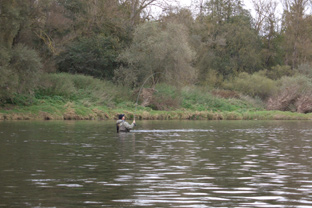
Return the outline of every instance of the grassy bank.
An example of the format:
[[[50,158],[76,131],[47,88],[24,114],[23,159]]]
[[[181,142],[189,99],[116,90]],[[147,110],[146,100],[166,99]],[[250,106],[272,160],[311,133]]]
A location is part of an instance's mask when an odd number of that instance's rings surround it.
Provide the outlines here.
[[[312,114],[305,114],[277,111],[269,111],[253,109],[240,109],[231,111],[209,110],[184,109],[166,110],[154,110],[148,107],[141,107],[140,105],[136,111],[134,104],[130,103],[114,107],[100,106],[86,106],[80,103],[74,102],[65,102],[61,101],[57,102],[50,102],[52,101],[42,99],[36,105],[24,106],[8,105],[0,109],[0,120],[103,120],[116,119],[119,113],[125,113],[130,120],[134,117],[138,120],[215,120],[312,120]]]
[[[107,120],[116,119],[119,113],[125,113],[128,119],[132,119],[135,115],[136,120],[312,120],[312,114],[303,114],[278,111],[248,111],[242,112],[238,111],[228,112],[198,111],[182,110],[165,111],[143,110],[134,111],[134,109],[109,109],[98,106],[98,107],[87,108],[70,104],[63,106],[42,106],[20,107],[8,110],[2,109],[0,111],[0,120]]]
[[[129,120],[136,116],[136,119],[151,120],[187,119],[194,120],[304,120],[312,119],[312,114],[305,114],[276,111],[266,111],[263,102],[259,99],[249,97],[240,95],[232,91],[209,89],[204,87],[194,86],[179,87],[162,84],[157,85],[144,108],[140,105],[144,100],[144,96],[140,97],[139,104],[136,109],[136,102],[138,91],[116,85],[90,77],[80,75],[60,74],[52,74],[42,77],[41,83],[44,83],[31,95],[17,95],[11,102],[0,107],[0,120],[97,120],[116,119],[119,113],[126,113]]]

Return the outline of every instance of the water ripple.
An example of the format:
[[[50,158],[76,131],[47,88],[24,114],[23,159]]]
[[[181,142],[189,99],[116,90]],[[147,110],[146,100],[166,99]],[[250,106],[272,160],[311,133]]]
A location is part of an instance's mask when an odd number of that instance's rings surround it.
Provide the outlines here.
[[[134,130],[130,132],[137,133],[166,133],[183,132],[189,133],[196,132],[215,132],[215,130],[211,129],[163,129],[161,130],[157,129],[154,129],[150,130]]]
[[[119,135],[112,131],[112,123],[103,126],[102,120],[95,127],[90,124],[79,125],[75,123],[53,129],[42,127],[34,133],[30,128],[18,128],[11,132],[1,129],[4,134],[15,136],[0,141],[0,152],[4,155],[1,159],[0,168],[1,179],[0,184],[1,198],[0,207],[133,207],[170,207],[193,208],[220,207],[312,207],[312,166],[311,123],[291,122],[186,122],[174,122],[167,125],[160,123],[142,124],[142,129],[135,130],[128,134]],[[20,133],[31,135],[19,138]]]

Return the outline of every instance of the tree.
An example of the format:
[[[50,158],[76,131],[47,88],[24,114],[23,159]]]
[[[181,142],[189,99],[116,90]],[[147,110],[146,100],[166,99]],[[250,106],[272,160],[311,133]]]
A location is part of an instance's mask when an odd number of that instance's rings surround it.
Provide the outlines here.
[[[256,15],[254,19],[254,26],[257,32],[262,35],[268,32],[273,29],[275,31],[277,31],[278,23],[278,19],[276,15],[277,11],[277,7],[278,3],[276,1],[268,0],[252,0],[253,6],[255,10],[256,14]]]
[[[0,51],[1,56],[0,61],[1,65],[0,66],[0,104],[6,103],[8,100],[12,100],[16,94],[20,94],[27,95],[32,93],[38,83],[38,79],[40,76],[40,70],[42,66],[41,61],[38,55],[34,50],[30,49],[26,46],[19,44],[12,48],[12,50],[6,49],[4,52],[3,47]]]
[[[31,94],[36,86],[41,67],[42,67],[41,61],[36,51],[22,43],[28,43],[30,46],[32,42],[26,41],[32,38],[28,33],[31,30],[27,27],[32,24],[32,17],[30,5],[34,3],[33,1],[11,0],[13,1],[2,0],[0,6],[0,75],[0,104],[2,104],[13,99],[16,94]]]
[[[252,27],[251,16],[247,11],[243,9],[240,1],[212,0],[206,2],[204,9],[206,15],[196,22],[201,25],[197,31],[197,36],[199,36],[201,42],[198,47],[197,66],[199,70],[201,82],[206,83],[209,76],[217,74],[221,77],[228,78],[240,72],[254,72],[261,69],[261,42],[256,32]]]
[[[284,44],[283,44],[285,52],[285,63],[288,64],[294,68],[301,64],[312,61],[312,15],[306,15],[306,11],[309,0],[285,0],[284,3],[283,27],[282,30],[284,38]]]
[[[212,20],[217,24],[221,24],[226,23],[230,21],[232,17],[242,15],[247,15],[247,11],[242,8],[242,5],[241,0],[209,0],[204,7],[204,9],[206,13],[210,18]]]
[[[130,26],[132,26],[136,25],[142,21],[140,21],[141,19],[144,21],[150,19],[151,14],[148,10],[152,7],[166,8],[166,7],[176,1],[174,0],[123,0],[121,1],[122,5],[127,6],[127,10],[130,11],[129,20]]]
[[[168,9],[164,11],[163,11],[162,15],[161,15],[159,20],[164,23],[172,23],[184,25],[188,30],[192,29],[194,22],[192,11],[188,9],[175,7],[172,7]]]
[[[262,42],[262,54],[264,66],[269,69],[274,66],[283,64],[283,51],[281,46],[282,44],[282,37],[279,26],[280,24],[280,20],[277,16],[277,5],[278,5],[276,1],[266,0],[252,0],[256,12],[256,16],[254,20],[254,27],[258,34],[261,38]]]
[[[170,23],[162,25],[162,24],[155,22],[147,22],[137,27],[134,33],[133,41],[129,48],[120,54],[119,59],[124,65],[115,71],[115,79],[123,84],[127,84],[134,87],[139,85],[149,76],[155,73],[154,80],[154,84],[159,81],[167,79],[170,81],[176,81],[186,83],[192,82],[196,77],[196,71],[191,65],[194,55],[194,53],[189,46],[187,38],[187,31],[182,25]]]
[[[29,7],[28,2],[27,2],[20,0],[2,0],[0,4],[0,43],[1,43],[3,47],[9,48],[9,49],[13,47],[13,45],[18,43],[19,37],[23,28],[27,28],[28,25],[29,27],[30,21],[30,11]]]
[[[121,48],[120,44],[117,39],[110,36],[104,36],[99,35],[87,38],[83,38],[68,45],[65,51],[64,51],[56,58],[59,71],[63,72],[76,73],[94,76],[94,77],[108,79],[108,80],[112,79],[114,70],[117,66],[117,57]]]

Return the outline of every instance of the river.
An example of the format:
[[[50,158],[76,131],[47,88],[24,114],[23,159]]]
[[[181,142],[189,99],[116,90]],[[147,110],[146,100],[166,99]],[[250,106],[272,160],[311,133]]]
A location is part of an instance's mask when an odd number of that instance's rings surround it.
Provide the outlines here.
[[[0,122],[0,207],[159,207],[199,208],[212,207],[312,207],[312,136],[311,121],[139,121],[135,131],[127,134],[116,134],[114,121],[11,121]]]

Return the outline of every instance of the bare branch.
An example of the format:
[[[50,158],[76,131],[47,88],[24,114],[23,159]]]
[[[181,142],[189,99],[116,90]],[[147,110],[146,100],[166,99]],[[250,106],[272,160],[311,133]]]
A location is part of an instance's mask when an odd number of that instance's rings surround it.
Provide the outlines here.
[[[264,31],[268,31],[263,27],[267,24],[277,24],[278,20],[277,15],[277,5],[278,5],[276,1],[266,0],[252,0],[253,5],[256,12],[255,23],[255,27],[256,31],[260,34],[264,33]],[[272,25],[271,25],[270,27],[276,27]]]

